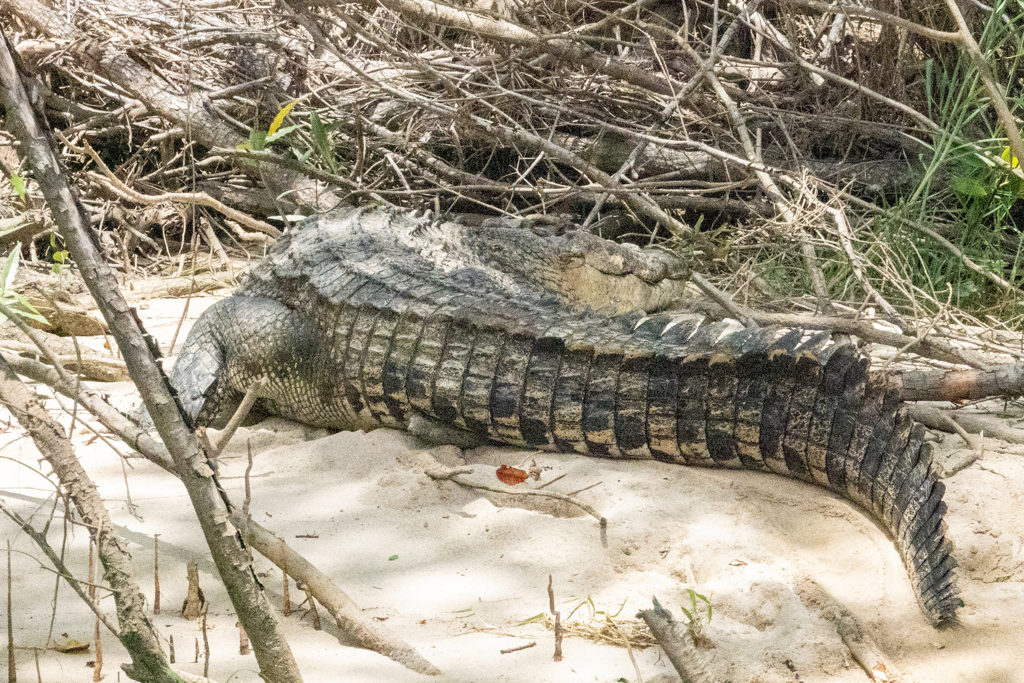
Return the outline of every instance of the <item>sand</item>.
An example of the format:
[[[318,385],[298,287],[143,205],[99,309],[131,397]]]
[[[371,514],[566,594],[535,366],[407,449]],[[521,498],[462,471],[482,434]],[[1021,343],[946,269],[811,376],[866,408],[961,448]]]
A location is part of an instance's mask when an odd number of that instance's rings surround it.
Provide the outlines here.
[[[389,430],[332,434],[275,418],[241,429],[221,461],[222,482],[234,500],[241,502],[247,444],[254,453],[251,514],[333,578],[370,615],[412,644],[443,672],[443,681],[669,681],[678,679],[659,647],[642,648],[633,620],[655,597],[678,617],[692,604],[688,588],[708,598],[714,609],[705,629],[709,667],[720,681],[868,681],[828,616],[844,605],[907,681],[1024,681],[1024,459],[1000,442],[988,440],[981,461],[947,479],[948,524],[960,566],[963,626],[942,633],[930,628],[918,609],[898,555],[884,533],[856,508],[824,490],[771,475],[680,467],[653,462],[615,461],[492,447],[469,450],[424,445],[406,434]],[[162,613],[153,619],[161,638],[173,637],[179,669],[202,674],[202,634],[198,624],[180,617],[187,561],[198,561],[202,588],[208,600],[209,673],[217,681],[257,681],[255,659],[239,653],[237,621],[220,585],[183,489],[177,481],[140,458],[127,461],[79,425],[73,434],[79,455],[107,502],[113,520],[132,554],[144,593],[153,598],[153,535],[159,533]],[[61,585],[53,608],[55,575],[33,542],[3,517],[0,536],[12,544],[13,621],[19,677],[34,682],[37,655],[42,681],[88,681],[95,652],[63,653],[45,648],[51,627],[55,640],[91,640],[94,618],[67,586]],[[375,653],[344,646],[323,610],[323,630],[315,631],[299,590],[291,584],[292,614],[281,618],[306,681],[428,681]],[[49,540],[60,549],[65,522],[52,485],[41,476],[34,446],[13,426],[0,434],[0,500],[41,526],[52,516]],[[474,466],[474,477],[498,483],[492,472],[501,465],[540,469],[540,480],[520,485],[532,488],[561,476],[547,490],[572,493],[609,519],[605,548],[596,521],[570,505],[542,498],[485,493],[424,476],[436,464]],[[545,620],[549,574],[562,618],[570,626],[561,663],[552,661],[553,635]],[[169,342],[182,301],[154,302],[141,312],[163,343]],[[70,525],[65,552],[71,569],[86,577],[87,533]],[[104,680],[115,680],[126,655],[113,636],[103,632]],[[276,608],[283,606],[280,570],[258,556],[255,565]],[[955,462],[966,455],[960,438],[945,436],[936,446],[943,462]],[[125,407],[132,402],[130,385],[96,385]],[[215,298],[204,297],[191,302],[190,320]],[[603,642],[581,636],[583,629],[607,634]],[[101,606],[113,615],[113,600],[104,596]]]

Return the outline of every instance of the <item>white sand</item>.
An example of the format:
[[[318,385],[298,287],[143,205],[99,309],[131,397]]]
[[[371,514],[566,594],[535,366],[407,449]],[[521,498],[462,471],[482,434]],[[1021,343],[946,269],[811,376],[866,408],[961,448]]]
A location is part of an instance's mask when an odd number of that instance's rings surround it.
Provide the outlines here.
[[[444,681],[637,681],[627,649],[567,635],[562,663],[552,662],[553,634],[540,623],[520,624],[546,610],[549,573],[563,617],[599,627],[609,613],[625,634],[638,609],[649,607],[652,594],[679,617],[689,587],[709,597],[715,609],[708,628],[710,668],[723,679],[739,681],[867,681],[815,598],[815,582],[853,613],[908,681],[1024,681],[1024,462],[989,440],[983,462],[947,479],[950,535],[955,542],[963,595],[962,628],[935,632],[920,614],[898,555],[882,531],[857,509],[819,488],[768,475],[490,448],[461,452],[451,447],[427,449],[405,434],[387,430],[329,435],[277,419],[240,430],[222,461],[222,481],[235,501],[241,502],[247,440],[255,452],[251,514],[337,581],[361,607],[408,641],[444,672]],[[152,599],[153,533],[160,533],[161,615],[153,618],[161,637],[173,636],[180,669],[200,674],[204,665],[192,661],[199,628],[177,614],[185,593],[185,562],[199,561],[202,588],[209,600],[210,675],[220,681],[257,681],[255,659],[238,655],[237,621],[219,583],[183,489],[171,476],[135,458],[126,480],[138,516],[129,514],[120,458],[79,427],[75,434],[79,455],[96,482],[133,557],[144,592]],[[1,518],[0,535],[13,545],[14,633],[20,680],[35,681],[34,649],[46,645],[55,579],[39,549],[6,518]],[[314,631],[304,608],[282,620],[307,681],[382,681],[427,680],[374,653],[342,646],[324,611],[324,631]],[[478,473],[502,465],[543,467],[542,482],[564,474],[550,489],[566,493],[597,484],[577,496],[609,518],[607,550],[601,546],[597,522],[569,506],[546,499],[480,493],[425,477],[426,451],[443,464],[478,464]],[[36,449],[12,427],[0,436],[0,495],[5,504],[43,525],[53,507],[53,487],[28,467],[38,467]],[[90,681],[93,652],[69,655],[42,649],[38,659],[43,681]],[[87,608],[62,584],[52,631],[83,641],[91,639],[93,619]],[[676,678],[667,659],[655,647],[631,651],[644,680]],[[161,339],[170,340],[178,301],[143,310]],[[87,533],[72,528],[66,551],[70,567],[84,579]],[[105,680],[114,680],[125,654],[111,634],[103,632]],[[255,562],[276,607],[281,607],[282,575],[259,557]],[[939,447],[942,457],[957,461],[961,444],[951,436]],[[63,506],[58,504],[49,539],[60,548]],[[127,386],[102,385],[128,403]],[[194,300],[189,316],[197,315],[212,299]],[[498,651],[534,642],[535,647],[504,655]],[[292,584],[293,605],[303,598]],[[109,596],[101,604],[113,615]]]

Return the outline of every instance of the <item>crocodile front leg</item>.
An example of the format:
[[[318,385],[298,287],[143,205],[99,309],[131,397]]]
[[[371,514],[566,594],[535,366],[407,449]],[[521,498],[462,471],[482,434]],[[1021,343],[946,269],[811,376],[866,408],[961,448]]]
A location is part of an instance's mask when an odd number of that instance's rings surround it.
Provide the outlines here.
[[[198,424],[220,427],[230,418],[250,385],[264,376],[268,380],[258,396],[256,409],[300,420],[308,424],[343,426],[348,420],[334,414],[345,410],[331,388],[334,382],[323,382],[325,358],[322,347],[323,329],[307,316],[269,298],[234,296],[216,303],[199,319],[188,335],[172,372],[171,383],[186,414]]]

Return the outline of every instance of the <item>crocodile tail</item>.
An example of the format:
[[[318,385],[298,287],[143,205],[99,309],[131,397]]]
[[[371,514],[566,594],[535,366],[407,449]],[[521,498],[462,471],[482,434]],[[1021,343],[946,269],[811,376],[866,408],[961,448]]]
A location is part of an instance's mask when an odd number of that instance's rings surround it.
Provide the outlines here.
[[[935,626],[953,624],[959,601],[953,581],[955,564],[945,535],[943,494],[921,426],[914,425],[882,376],[869,373],[867,360],[849,343],[835,343],[827,333],[765,329],[733,330],[729,325],[661,316],[619,319],[627,327],[608,326],[608,319],[571,321],[543,330],[531,329],[529,320],[482,326],[468,321],[480,318],[452,309],[449,315],[407,315],[389,324],[375,323],[359,374],[364,401],[383,424],[417,413],[496,442],[606,457],[655,459],[688,465],[741,468],[773,472],[821,485],[860,505],[891,534],[907,567],[923,610]],[[366,368],[381,366],[381,378]]]
[[[922,439],[922,427],[911,422],[895,392],[889,390],[883,377],[869,373],[867,360],[849,343],[834,343],[826,333],[756,329],[731,332],[726,325],[676,321],[668,325],[658,315],[637,326],[626,341],[611,334],[607,344],[573,344],[572,337],[553,331],[533,335],[486,327],[451,332],[439,356],[432,382],[421,391],[421,411],[499,442],[609,457],[648,458],[689,465],[741,468],[774,472],[824,486],[861,506],[884,526],[896,542],[926,616],[936,627],[954,623],[960,602],[954,584],[954,560],[945,537],[943,487],[932,466],[931,449]]]
[[[650,431],[665,436],[671,425],[655,428],[656,422],[670,420],[670,399],[673,382],[677,393],[677,451],[666,438],[648,445],[654,458],[698,464],[771,471],[821,485],[854,502],[871,514],[891,534],[910,576],[918,600],[929,621],[938,628],[954,624],[960,601],[954,582],[955,562],[946,536],[944,490],[933,465],[931,446],[923,442],[924,428],[910,420],[896,391],[890,389],[884,376],[868,372],[868,360],[849,343],[834,343],[825,333],[811,334],[797,330],[782,334],[773,330],[744,330],[713,341],[705,351],[657,363],[650,375],[647,412]]]

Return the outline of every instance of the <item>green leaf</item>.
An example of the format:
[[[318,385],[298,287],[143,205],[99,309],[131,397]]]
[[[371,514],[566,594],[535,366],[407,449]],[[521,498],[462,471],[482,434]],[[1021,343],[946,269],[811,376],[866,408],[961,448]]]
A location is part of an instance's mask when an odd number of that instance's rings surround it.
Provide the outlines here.
[[[266,132],[253,129],[250,131],[248,144],[250,149],[257,151],[261,151],[265,149],[267,137],[267,133]]]
[[[283,107],[277,114],[267,130],[268,136],[273,136],[282,125],[285,118],[299,101],[298,99],[294,99]]]
[[[21,245],[19,241],[11,250],[5,260],[0,276],[0,297],[6,298],[11,292],[21,256]]]
[[[393,555],[388,558],[388,561],[393,561],[397,560],[399,556],[396,554],[397,555]]]
[[[989,195],[991,191],[982,181],[975,177],[967,176],[954,176],[951,181],[951,185],[954,191],[961,195],[972,197],[985,197]]]
[[[1014,198],[1018,199],[1020,198],[1024,198],[1024,179],[1014,175],[1008,179],[1008,187]]]
[[[49,323],[45,317],[33,306],[29,300],[19,293],[12,293],[15,300],[24,310],[19,312],[22,317],[34,320],[41,323],[49,325]]]
[[[311,111],[310,120],[311,132],[315,148],[318,154],[328,165],[332,172],[337,172],[337,166],[334,148],[330,141],[326,126],[324,125],[316,111]]]
[[[24,203],[27,195],[26,190],[26,186],[24,181],[19,174],[13,172],[10,176],[10,182],[14,191]]]
[[[300,125],[296,124],[278,130],[267,135],[265,142],[270,143],[283,137],[289,133],[300,127]]]

